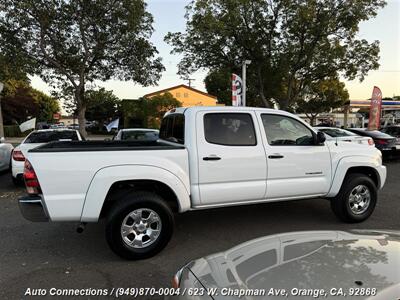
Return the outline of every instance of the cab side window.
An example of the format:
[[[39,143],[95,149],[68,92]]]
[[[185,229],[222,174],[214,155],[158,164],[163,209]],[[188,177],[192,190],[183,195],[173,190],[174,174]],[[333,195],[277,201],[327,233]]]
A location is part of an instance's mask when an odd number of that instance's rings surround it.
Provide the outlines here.
[[[305,146],[310,145],[314,145],[314,136],[311,130],[304,125],[300,122],[292,118],[285,116],[281,115],[267,114],[262,114],[262,120],[268,143],[272,146],[285,145],[283,146],[300,145]]]

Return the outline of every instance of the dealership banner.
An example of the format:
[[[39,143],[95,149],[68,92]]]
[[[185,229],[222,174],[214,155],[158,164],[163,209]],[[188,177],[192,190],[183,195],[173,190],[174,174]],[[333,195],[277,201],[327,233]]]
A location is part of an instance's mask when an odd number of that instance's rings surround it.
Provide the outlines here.
[[[241,77],[235,74],[232,74],[232,106],[243,106],[242,96],[243,88],[242,90],[243,83]]]
[[[372,95],[371,99],[370,112],[368,127],[368,130],[376,130],[380,128],[380,123],[382,104],[382,93],[380,89],[378,87],[374,86]]]

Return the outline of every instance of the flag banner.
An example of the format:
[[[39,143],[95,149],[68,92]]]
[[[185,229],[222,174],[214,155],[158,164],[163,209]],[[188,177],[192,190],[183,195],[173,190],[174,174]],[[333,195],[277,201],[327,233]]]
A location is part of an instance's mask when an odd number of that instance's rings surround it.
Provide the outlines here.
[[[110,132],[113,128],[118,129],[119,125],[119,118],[111,122],[107,125],[106,126],[107,131]]]
[[[372,95],[371,100],[370,111],[368,127],[368,130],[378,130],[380,127],[380,123],[382,104],[382,93],[380,89],[378,87],[374,86]]]
[[[28,120],[21,124],[19,126],[21,132],[24,132],[31,129],[35,129],[36,123],[36,118],[31,118],[33,119]]]
[[[232,106],[243,106],[242,96],[243,90],[242,88],[243,84],[241,77],[235,74],[232,74]]]

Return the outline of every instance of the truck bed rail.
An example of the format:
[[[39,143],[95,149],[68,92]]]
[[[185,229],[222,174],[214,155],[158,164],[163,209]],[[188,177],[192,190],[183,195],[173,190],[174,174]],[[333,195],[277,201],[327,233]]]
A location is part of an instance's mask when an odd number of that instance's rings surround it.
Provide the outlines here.
[[[40,153],[53,152],[79,152],[102,151],[122,151],[165,150],[171,150],[184,149],[184,146],[172,145],[163,141],[157,141],[61,141],[51,142],[30,150],[28,152]]]

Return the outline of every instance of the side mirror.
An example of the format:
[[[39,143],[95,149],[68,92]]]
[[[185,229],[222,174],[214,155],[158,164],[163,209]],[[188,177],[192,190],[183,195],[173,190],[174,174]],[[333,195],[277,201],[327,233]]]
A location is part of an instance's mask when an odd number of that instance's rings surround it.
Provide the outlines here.
[[[319,131],[318,130],[316,137],[316,144],[318,145],[322,144],[326,141],[326,137],[324,133]]]

